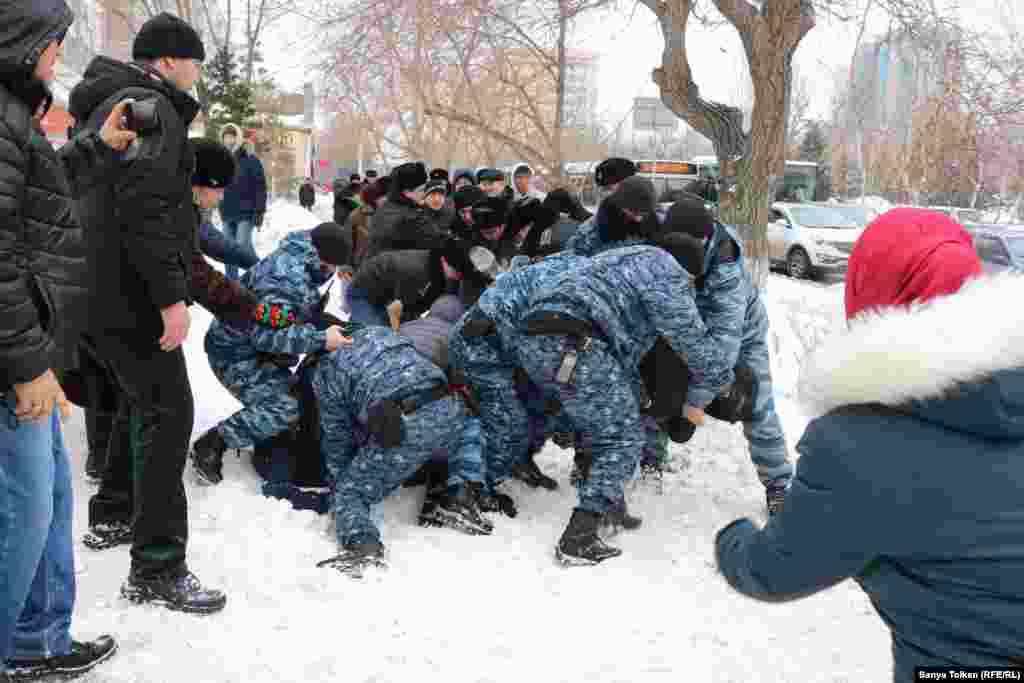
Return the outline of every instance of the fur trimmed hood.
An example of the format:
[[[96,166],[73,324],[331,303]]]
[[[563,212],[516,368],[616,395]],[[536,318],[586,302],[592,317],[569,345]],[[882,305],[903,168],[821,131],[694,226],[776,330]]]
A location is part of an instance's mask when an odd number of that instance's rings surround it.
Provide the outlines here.
[[[956,293],[907,307],[894,307],[859,315],[846,329],[826,341],[804,361],[799,388],[801,402],[812,416],[819,416],[846,405],[878,403],[908,411],[928,420],[938,422],[955,429],[994,438],[1024,438],[1024,276],[1011,274],[974,278]]]

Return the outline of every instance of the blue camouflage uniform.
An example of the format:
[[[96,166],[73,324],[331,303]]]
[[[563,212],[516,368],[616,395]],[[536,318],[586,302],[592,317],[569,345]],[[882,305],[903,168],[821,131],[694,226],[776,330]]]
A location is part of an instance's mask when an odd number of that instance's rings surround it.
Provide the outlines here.
[[[479,397],[484,448],[486,481],[492,487],[509,476],[512,466],[527,458],[531,418],[516,391],[514,377],[515,368],[520,365],[517,345],[520,334],[517,326],[521,311],[527,306],[532,289],[580,267],[587,259],[570,254],[556,254],[528,267],[500,274],[492,286],[485,290],[478,301],[455,325],[449,338],[449,361],[452,367],[462,371]],[[498,332],[484,337],[465,338],[461,333],[467,321],[479,315],[485,316],[495,323]]]
[[[370,435],[366,427],[370,406],[384,400],[403,400],[447,383],[445,373],[430,360],[419,353],[411,340],[383,327],[373,326],[356,331],[351,345],[343,346],[323,359],[316,368],[312,384],[320,411],[321,429],[321,450],[332,486],[337,538],[341,546],[380,541],[380,533],[371,520],[370,508],[395,490],[421,466],[437,454],[455,452],[459,447],[466,412],[462,400],[450,395],[427,404],[403,418],[405,433],[402,445],[387,449]]]
[[[752,420],[743,424],[751,458],[763,485],[787,486],[793,474],[793,466],[789,459],[784,433],[774,405],[767,335],[769,324],[766,308],[745,267],[741,240],[726,226],[716,223],[714,234],[706,241],[703,286],[698,290],[696,300],[701,317],[724,354],[730,367],[743,364],[754,373],[757,381],[757,396]],[[715,397],[705,388],[691,386],[687,401],[691,405],[702,408]],[[726,263],[717,263],[719,251],[726,240],[732,240],[736,244],[737,259]]]
[[[715,397],[733,378],[732,366],[702,320],[696,306],[693,279],[668,252],[656,247],[640,245],[613,249],[578,264],[574,271],[535,288],[519,322],[544,312],[556,313],[590,323],[596,334],[588,348],[579,352],[573,378],[565,385],[554,379],[569,343],[565,335],[518,335],[518,359],[533,381],[545,391],[558,396],[577,433],[583,437],[593,460],[588,477],[579,487],[579,508],[597,513],[609,512],[623,497],[623,484],[634,471],[643,446],[639,395],[640,387],[639,368],[642,357],[652,348],[659,336],[688,361],[692,386]]]
[[[294,378],[289,368],[297,364],[299,355],[326,349],[326,333],[309,324],[298,324],[282,329],[258,326],[244,333],[215,320],[208,330],[204,344],[211,368],[218,380],[245,406],[217,427],[228,449],[250,447],[283,431],[299,418],[299,402],[289,392]],[[245,273],[241,282],[268,305],[279,305],[294,312],[302,321],[316,320],[320,298],[318,288],[330,278],[321,269],[321,262],[310,236],[311,231],[295,231],[285,237],[277,250]]]
[[[640,239],[632,239],[617,241],[607,241],[606,232],[602,227],[607,214],[602,210],[603,204],[595,215],[582,223],[567,243],[566,249],[578,255],[591,257],[613,248],[619,248],[645,243]],[[649,416],[642,416],[644,439],[642,460],[665,464],[669,460],[668,447],[668,436],[660,427],[655,419]],[[659,223],[664,222],[666,211],[659,207],[656,213]]]

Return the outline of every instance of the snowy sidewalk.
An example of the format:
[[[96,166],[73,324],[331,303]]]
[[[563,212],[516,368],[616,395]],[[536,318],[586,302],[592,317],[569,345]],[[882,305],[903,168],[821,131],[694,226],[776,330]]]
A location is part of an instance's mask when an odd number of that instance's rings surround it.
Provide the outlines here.
[[[766,606],[734,594],[714,571],[713,538],[720,527],[741,514],[763,520],[764,499],[739,428],[712,421],[686,446],[673,446],[680,472],[667,475],[662,495],[653,483],[638,483],[630,492],[631,509],[645,519],[642,529],[615,538],[625,555],[596,568],[563,569],[555,564],[552,550],[575,502],[568,478],[572,454],[549,444],[538,461],[561,485],[557,492],[528,490],[513,482],[510,489],[521,505],[517,519],[497,518],[492,537],[468,537],[446,529],[423,529],[414,524],[424,489],[404,490],[381,506],[392,568],[358,583],[313,565],[336,552],[329,520],[262,497],[247,456],[227,455],[224,484],[211,489],[195,486],[187,472],[190,507],[190,565],[205,583],[229,591],[226,611],[204,618],[172,613],[161,608],[131,606],[116,597],[130,563],[126,547],[95,553],[77,544],[79,591],[74,633],[86,638],[110,631],[121,640],[120,654],[82,680],[88,682],[186,683],[355,682],[662,682],[883,682],[891,679],[888,631],[852,582],[795,604]],[[773,276],[769,294],[777,398],[792,448],[806,421],[792,402],[796,371],[805,348],[827,330],[841,306],[842,288],[814,288]],[[209,316],[196,307],[187,352],[197,409],[196,435],[232,412],[238,406],[212,376],[201,347]],[[84,482],[85,434],[80,410],[65,427],[76,475],[76,541],[85,530],[87,501],[93,489]],[[256,242],[264,256],[287,229],[313,227],[319,220],[295,207],[275,203]]]

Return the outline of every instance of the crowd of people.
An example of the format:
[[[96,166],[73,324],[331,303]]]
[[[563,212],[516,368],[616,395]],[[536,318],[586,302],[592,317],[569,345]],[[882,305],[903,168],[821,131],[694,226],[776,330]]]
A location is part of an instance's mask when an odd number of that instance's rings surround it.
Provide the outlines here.
[[[188,516],[183,478],[188,460],[201,483],[218,485],[228,452],[251,448],[266,494],[333,517],[338,551],[317,565],[356,578],[387,565],[385,545],[370,508],[402,486],[426,485],[417,523],[479,536],[492,534],[494,515],[517,516],[519,503],[502,483],[516,478],[535,490],[559,487],[534,459],[549,439],[572,452],[577,502],[553,551],[565,566],[599,564],[621,555],[613,534],[643,525],[628,507],[624,487],[633,476],[658,476],[668,464],[669,442],[685,443],[709,418],[742,424],[753,466],[765,490],[767,527],[740,519],[724,528],[715,540],[718,569],[736,590],[764,601],[787,602],[855,577],[893,632],[896,681],[910,680],[915,666],[1024,664],[1022,468],[1023,327],[1012,313],[1023,286],[1018,275],[984,281],[969,235],[944,215],[914,209],[892,210],[868,227],[852,252],[846,289],[847,331],[809,358],[804,390],[821,412],[800,440],[795,469],[773,398],[767,309],[746,267],[742,241],[694,195],[659,208],[653,186],[628,159],[607,159],[595,171],[605,196],[593,215],[564,187],[538,193],[527,165],[514,169],[511,187],[499,168],[455,175],[411,161],[380,177],[353,177],[335,189],[334,220],[288,234],[270,255],[258,260],[249,239],[266,211],[265,179],[235,125],[223,129],[220,143],[188,137],[199,106],[190,94],[207,53],[196,30],[170,13],[142,25],[129,63],[97,56],[69,97],[75,124],[66,146],[55,152],[38,127],[52,100],[48,88],[72,15],[63,0],[0,4],[0,98],[3,102],[0,183],[0,366],[5,397],[0,433],[0,653],[11,681],[78,675],[114,654],[118,643],[110,636],[80,642],[69,635],[75,590],[70,467],[59,424],[74,403],[86,409],[90,469],[100,486],[89,502],[88,548],[132,547],[122,597],[191,614],[215,614],[228,604],[224,591],[206,586],[187,568]],[[192,442],[194,404],[182,344],[189,335],[193,302],[214,314],[203,345],[213,374],[243,407]],[[334,286],[344,289],[345,320],[325,310]],[[997,324],[980,315],[993,297],[1010,320]],[[220,205],[226,240],[204,217]],[[299,201],[309,209],[316,199],[304,186]],[[225,261],[227,277],[207,258]]]

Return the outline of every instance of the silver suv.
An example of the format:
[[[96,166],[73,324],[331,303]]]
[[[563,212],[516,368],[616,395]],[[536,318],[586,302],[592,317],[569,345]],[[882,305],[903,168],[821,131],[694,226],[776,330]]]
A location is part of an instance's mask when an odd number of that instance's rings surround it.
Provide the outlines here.
[[[782,266],[793,278],[810,278],[826,272],[844,272],[854,244],[862,232],[867,220],[867,215],[860,216],[849,207],[786,203],[775,203],[772,207],[767,232],[769,255],[773,265]]]

